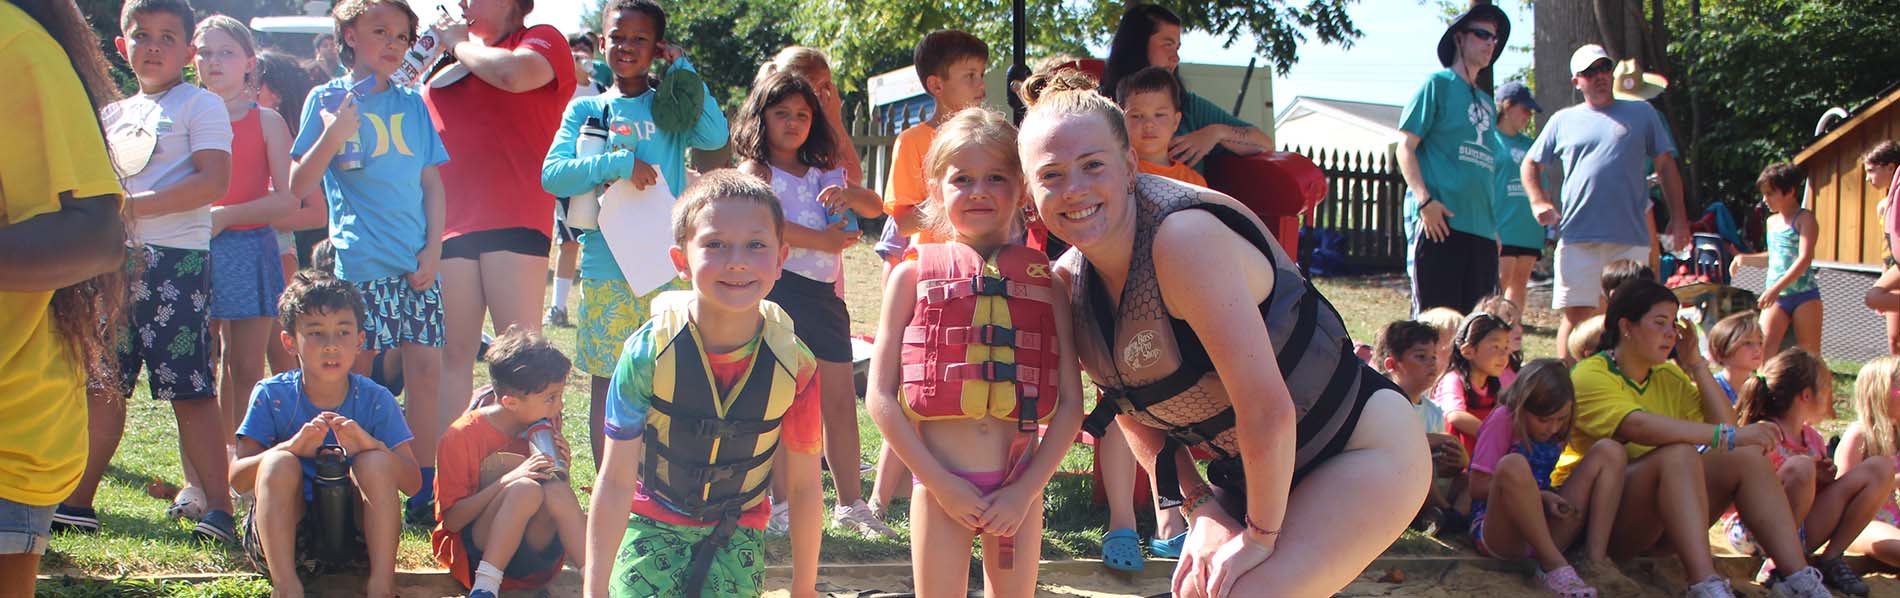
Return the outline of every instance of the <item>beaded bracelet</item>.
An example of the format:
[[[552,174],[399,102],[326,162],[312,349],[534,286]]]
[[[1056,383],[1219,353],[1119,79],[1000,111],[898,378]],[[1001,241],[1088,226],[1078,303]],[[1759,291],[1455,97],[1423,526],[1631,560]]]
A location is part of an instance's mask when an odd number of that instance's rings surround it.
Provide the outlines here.
[[[1181,513],[1184,518],[1192,518],[1194,512],[1214,498],[1212,492],[1202,492],[1197,495],[1184,504],[1181,508]]]
[[[1264,537],[1276,536],[1280,534],[1280,530],[1268,530],[1259,526],[1252,521],[1250,515],[1243,516],[1243,521],[1250,531],[1255,534]]]

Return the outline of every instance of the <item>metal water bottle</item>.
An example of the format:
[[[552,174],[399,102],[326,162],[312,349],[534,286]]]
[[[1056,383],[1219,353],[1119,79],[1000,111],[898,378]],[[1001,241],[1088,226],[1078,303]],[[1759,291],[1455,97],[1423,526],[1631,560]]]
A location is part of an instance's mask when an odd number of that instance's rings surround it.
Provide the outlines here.
[[[555,478],[563,481],[567,480],[566,464],[562,458],[555,440],[557,432],[552,422],[544,418],[530,425],[523,433],[523,437],[528,440],[533,453],[547,456],[553,462],[553,468],[550,472]]]
[[[570,197],[567,215],[567,226],[582,229],[599,229],[598,216],[601,207],[598,197],[598,188]],[[579,135],[576,141],[576,158],[585,158],[600,155],[605,151],[608,140],[608,132],[599,117],[589,117],[579,130]]]
[[[332,562],[344,562],[349,560],[349,543],[351,531],[355,529],[351,519],[355,498],[354,493],[350,486],[350,472],[344,449],[334,444],[321,446],[315,455],[316,469],[316,480],[314,490],[314,499],[319,524],[318,543],[319,552]]]

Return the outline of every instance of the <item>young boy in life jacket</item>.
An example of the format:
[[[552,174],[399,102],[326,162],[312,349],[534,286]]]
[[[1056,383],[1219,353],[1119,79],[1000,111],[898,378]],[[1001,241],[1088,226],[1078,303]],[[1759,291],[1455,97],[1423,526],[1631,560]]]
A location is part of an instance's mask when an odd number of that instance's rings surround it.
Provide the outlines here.
[[[866,405],[888,444],[916,477],[911,496],[912,552],[916,587],[955,597],[966,594],[972,537],[981,536],[987,596],[1027,596],[1035,593],[1045,487],[1082,424],[1079,364],[1073,357],[1068,298],[1042,252],[1008,242],[1026,196],[1014,125],[998,113],[974,107],[957,113],[941,126],[924,160],[928,195],[925,218],[945,241],[913,245],[887,279]],[[1047,437],[1058,440],[1038,446],[1040,422],[1049,422]]]
[[[765,494],[773,475],[787,475],[793,559],[792,596],[813,598],[823,514],[818,468],[823,436],[815,357],[795,336],[792,322],[779,307],[765,300],[786,261],[789,246],[783,244],[784,214],[769,184],[731,169],[708,173],[686,190],[673,210],[673,264],[693,290],[663,293],[653,301],[653,316],[627,340],[615,370],[607,402],[604,431],[607,442],[590,509],[584,584],[587,597],[759,596],[765,557],[761,542],[771,508]]]

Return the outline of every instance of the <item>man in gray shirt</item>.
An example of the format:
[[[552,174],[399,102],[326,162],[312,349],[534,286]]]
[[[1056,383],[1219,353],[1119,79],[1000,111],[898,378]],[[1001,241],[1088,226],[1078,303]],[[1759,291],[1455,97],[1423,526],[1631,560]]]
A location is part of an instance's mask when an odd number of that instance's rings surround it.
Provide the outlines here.
[[[1689,236],[1674,146],[1658,112],[1646,102],[1617,100],[1613,97],[1613,62],[1601,47],[1591,43],[1580,48],[1571,56],[1572,83],[1584,96],[1585,102],[1556,112],[1542,129],[1521,167],[1524,186],[1538,223],[1559,226],[1559,242],[1555,255],[1556,279],[1553,288],[1553,307],[1563,313],[1556,341],[1560,356],[1572,360],[1585,356],[1568,354],[1569,331],[1597,313],[1602,295],[1600,278],[1603,267],[1622,258],[1647,263],[1650,249],[1649,228],[1644,220],[1649,203],[1645,163],[1653,159],[1670,216],[1664,242],[1672,251],[1684,246]],[[1560,161],[1562,166],[1561,212],[1543,187],[1542,169]]]

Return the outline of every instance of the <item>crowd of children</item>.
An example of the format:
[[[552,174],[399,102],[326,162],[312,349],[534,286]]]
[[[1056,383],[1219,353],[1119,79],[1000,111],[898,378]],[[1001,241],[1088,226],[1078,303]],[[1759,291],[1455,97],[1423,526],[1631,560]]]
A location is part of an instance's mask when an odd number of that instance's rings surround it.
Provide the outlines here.
[[[912,559],[919,595],[965,595],[972,541],[980,542],[987,596],[1033,595],[1041,550],[1043,492],[1085,419],[1067,278],[1054,275],[1030,198],[1014,124],[982,106],[989,48],[968,32],[938,31],[921,38],[913,59],[935,114],[898,135],[887,190],[867,189],[824,53],[788,47],[763,66],[730,124],[683,48],[667,42],[667,11],[652,0],[611,0],[600,14],[601,38],[575,37],[549,85],[580,79],[541,158],[537,191],[585,203],[610,186],[665,194],[628,218],[670,222],[670,251],[617,255],[618,231],[557,219],[556,301],[545,323],[567,322],[566,289],[580,288],[573,361],[524,321],[503,328],[484,353],[492,385],[462,394],[473,371],[445,372],[448,309],[440,281],[450,199],[439,167],[453,160],[425,94],[391,80],[423,23],[402,0],[340,0],[333,11],[342,76],[312,85],[287,57],[260,50],[244,24],[220,14],[197,20],[185,0],[128,0],[116,46],[137,78],[138,93],[98,112],[129,215],[127,311],[109,364],[90,372],[89,454],[74,486],[51,513],[52,528],[81,534],[101,529],[93,498],[119,441],[138,374],[175,413],[186,485],[170,511],[206,542],[238,544],[281,596],[300,596],[302,575],[366,565],[366,596],[393,596],[397,544],[404,520],[426,519],[435,556],[476,597],[543,585],[572,565],[590,596],[757,595],[762,589],[765,534],[790,536],[793,596],[816,595],[826,469],[838,490],[829,522],[863,535],[901,537],[882,520],[894,501],[908,498]],[[1868,588],[1842,558],[1849,549],[1900,566],[1900,510],[1893,487],[1900,457],[1900,359],[1880,358],[1862,368],[1852,401],[1857,417],[1833,450],[1813,425],[1836,416],[1832,375],[1819,355],[1821,308],[1811,269],[1817,222],[1801,205],[1801,170],[1775,163],[1756,181],[1769,210],[1766,290],[1756,311],[1723,317],[1702,346],[1648,266],[1627,259],[1604,268],[1599,315],[1567,331],[1569,361],[1524,358],[1522,287],[1478,301],[1470,315],[1439,307],[1379,329],[1369,361],[1409,398],[1431,454],[1432,482],[1413,527],[1438,535],[1464,534],[1484,557],[1536,561],[1538,583],[1560,597],[1621,595],[1635,588],[1611,560],[1668,542],[1689,574],[1689,597],[1733,596],[1713,567],[1705,532],[1716,521],[1736,551],[1768,557],[1757,580],[1784,596],[1867,595]],[[1190,96],[1170,69],[1158,64],[1116,76],[1112,96],[1138,172],[1203,187],[1207,180],[1173,148]],[[883,439],[872,495],[864,497],[842,253],[862,239],[857,219],[891,216],[879,251],[887,261],[864,407]],[[1124,571],[1144,567],[1132,494],[1137,469],[1124,432],[1111,425],[1096,442],[1109,502],[1102,563]],[[587,439],[599,472],[584,510],[561,429],[567,376],[576,367],[588,378]],[[1190,533],[1187,517],[1210,493],[1164,509],[1159,491],[1147,556],[1180,557]],[[1885,143],[1863,159],[1871,183],[1899,197],[1900,146]],[[1900,337],[1900,280],[1884,278],[1866,297]],[[735,167],[689,171],[685,151],[730,146]],[[287,232],[324,220],[327,239],[307,253]],[[627,272],[676,272],[664,283],[632,282]],[[1774,354],[1791,327],[1796,347]],[[1512,113],[1517,130],[1533,104]]]

